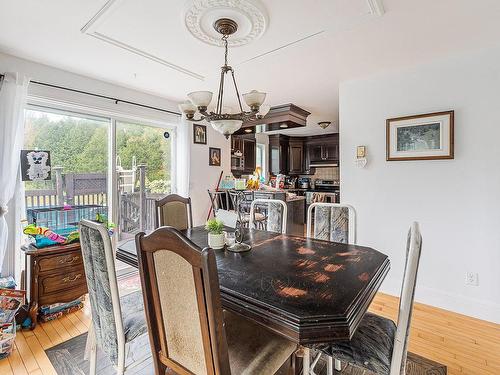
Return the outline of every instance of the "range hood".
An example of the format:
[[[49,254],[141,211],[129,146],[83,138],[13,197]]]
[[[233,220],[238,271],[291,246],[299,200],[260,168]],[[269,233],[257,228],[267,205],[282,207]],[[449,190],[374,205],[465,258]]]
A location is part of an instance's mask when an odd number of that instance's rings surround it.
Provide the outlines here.
[[[281,130],[306,126],[306,119],[311,113],[293,104],[289,103],[290,104],[285,104],[271,107],[271,108],[267,115],[260,119],[253,121],[244,122],[241,129],[234,134],[240,134],[257,133],[277,130]]]

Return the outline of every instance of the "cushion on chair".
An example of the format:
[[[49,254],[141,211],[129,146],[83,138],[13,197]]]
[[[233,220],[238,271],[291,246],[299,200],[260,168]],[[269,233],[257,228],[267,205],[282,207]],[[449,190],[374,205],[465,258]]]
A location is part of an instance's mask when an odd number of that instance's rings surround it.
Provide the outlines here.
[[[224,310],[225,329],[227,340],[230,365],[232,374],[247,375],[272,375],[284,364],[297,348],[296,344],[272,332],[249,320]]]
[[[391,320],[370,313],[366,313],[353,337],[350,341],[316,345],[314,348],[319,350],[335,359],[360,367],[381,375],[388,375],[390,372],[390,367],[395,335],[396,327],[395,323]]]
[[[143,298],[141,291],[136,291],[120,298],[120,302],[122,311],[123,322],[125,337],[125,341],[128,342],[141,335],[147,333],[147,328],[144,309]]]

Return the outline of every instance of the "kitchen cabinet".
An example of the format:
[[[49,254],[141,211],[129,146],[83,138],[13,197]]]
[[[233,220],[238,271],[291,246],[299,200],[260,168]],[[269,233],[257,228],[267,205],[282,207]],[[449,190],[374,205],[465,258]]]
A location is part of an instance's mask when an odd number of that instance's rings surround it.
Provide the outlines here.
[[[244,161],[244,166],[243,170],[244,174],[251,174],[255,171],[256,165],[256,141],[255,137],[251,138],[242,138],[243,157]]]
[[[282,135],[270,135],[269,138],[269,159],[268,157],[269,170],[272,175],[283,174],[288,174],[288,159],[289,137]]]
[[[305,171],[305,158],[304,139],[294,137],[289,139],[289,155],[288,174],[292,175],[297,174],[303,174]]]
[[[242,175],[253,174],[256,167],[256,142],[255,135],[251,134],[247,135],[231,135],[231,172],[235,177],[239,177]],[[235,152],[240,152],[243,156],[234,156]]]
[[[339,156],[339,149],[338,134],[332,134],[327,136],[316,136],[308,137],[307,142],[306,150],[307,154],[307,163],[306,170],[316,165],[333,164],[338,164]]]

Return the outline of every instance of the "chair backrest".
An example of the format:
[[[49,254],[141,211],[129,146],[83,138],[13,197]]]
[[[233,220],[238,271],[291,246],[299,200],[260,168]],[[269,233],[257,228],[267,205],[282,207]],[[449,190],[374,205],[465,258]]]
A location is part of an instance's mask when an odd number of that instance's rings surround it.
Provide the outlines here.
[[[351,205],[334,203],[314,203],[309,206],[307,213],[307,237],[343,243],[356,244],[356,214],[355,209]],[[313,210],[314,212],[314,231],[313,228]]]
[[[422,238],[419,229],[418,223],[414,222],[411,226],[408,235],[406,251],[406,260],[399,306],[398,321],[394,342],[394,346],[391,363],[391,370],[390,375],[404,375],[407,355],[407,346],[411,320],[417,276],[422,244]]]
[[[165,367],[170,368],[178,374],[215,375],[225,375],[230,373],[227,345],[225,334],[217,270],[214,251],[208,248],[202,250],[173,227],[162,227],[147,236],[140,232],[136,237],[140,272],[153,358],[157,374],[165,374]]]
[[[228,198],[227,193],[225,190],[221,191],[214,191],[208,190],[207,189],[210,200],[214,216],[216,216],[215,215],[219,209],[228,209],[229,205],[229,201]]]
[[[236,228],[237,223],[238,219],[238,214],[234,211],[230,211],[222,209],[219,209],[216,213],[216,218],[223,222],[225,226],[232,228]]]
[[[81,220],[79,226],[80,240],[85,272],[87,283],[92,314],[92,322],[98,347],[106,353],[114,364],[121,363],[121,358],[118,358],[118,347],[124,345],[124,334],[122,317],[120,305],[113,252],[110,238],[106,227],[102,224],[86,220]]]
[[[189,197],[185,198],[176,194],[171,194],[159,200],[155,201],[156,223],[156,228],[163,226],[172,226],[179,230],[189,229],[193,227],[191,199]]]
[[[271,232],[286,233],[287,227],[287,218],[288,214],[287,210],[287,206],[285,202],[281,200],[273,199],[254,199],[251,204],[249,224],[249,228],[254,228],[255,215],[256,207],[266,206],[267,210],[267,215],[266,230]]]

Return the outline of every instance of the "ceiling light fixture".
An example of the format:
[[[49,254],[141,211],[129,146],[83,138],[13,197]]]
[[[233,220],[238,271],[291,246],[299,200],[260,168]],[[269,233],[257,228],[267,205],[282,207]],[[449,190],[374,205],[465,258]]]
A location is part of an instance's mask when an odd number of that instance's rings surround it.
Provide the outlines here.
[[[326,129],[331,123],[331,121],[320,121],[322,122],[318,122],[318,127],[319,125],[322,129]]]
[[[217,20],[214,24],[215,30],[222,35],[222,40],[224,44],[225,52],[224,64],[221,69],[219,88],[215,112],[206,110],[212,101],[213,92],[207,91],[201,91],[193,92],[188,94],[189,100],[179,105],[180,110],[185,114],[187,120],[196,122],[205,120],[211,124],[214,129],[221,133],[227,138],[236,131],[240,129],[244,121],[252,121],[264,117],[271,107],[262,105],[267,94],[254,90],[242,95],[245,102],[250,108],[250,111],[244,111],[242,105],[240,96],[236,82],[233,68],[228,65],[228,37],[236,32],[238,28],[237,23],[231,19],[223,18]],[[230,71],[239,105],[240,112],[235,114],[223,113],[224,85],[225,77]],[[201,115],[199,119],[194,118],[197,110]]]

